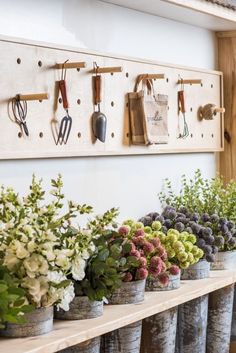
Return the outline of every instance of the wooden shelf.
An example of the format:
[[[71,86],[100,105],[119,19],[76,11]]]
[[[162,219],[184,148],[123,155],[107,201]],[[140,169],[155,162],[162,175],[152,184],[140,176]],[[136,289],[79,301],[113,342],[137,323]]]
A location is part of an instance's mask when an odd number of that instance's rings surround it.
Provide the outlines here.
[[[155,15],[181,22],[201,27],[215,31],[223,31],[236,29],[236,12],[213,3],[206,2],[205,0],[141,0],[137,1],[131,0],[102,0],[103,2],[110,3],[124,7]]]
[[[145,297],[145,301],[142,304],[105,306],[104,314],[101,318],[79,321],[56,321],[54,327],[54,331],[46,335],[36,337],[20,339],[10,339],[0,338],[0,352],[5,353],[52,353],[95,337],[150,316],[201,296],[236,282],[236,271],[213,271],[208,279],[192,281],[183,281],[180,289],[167,292],[148,292]]]

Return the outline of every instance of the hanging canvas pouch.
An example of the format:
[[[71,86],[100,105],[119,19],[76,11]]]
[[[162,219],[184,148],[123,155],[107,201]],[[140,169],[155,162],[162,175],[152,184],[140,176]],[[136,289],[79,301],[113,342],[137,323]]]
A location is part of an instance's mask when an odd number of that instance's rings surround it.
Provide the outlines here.
[[[144,79],[140,80],[139,77],[136,83],[134,92],[128,94],[129,100],[129,112],[131,136],[131,140],[132,144],[139,145],[159,144],[168,143],[168,118],[167,114],[168,110],[168,95],[155,94],[152,80],[148,79]],[[138,91],[140,81],[142,84],[142,90]]]

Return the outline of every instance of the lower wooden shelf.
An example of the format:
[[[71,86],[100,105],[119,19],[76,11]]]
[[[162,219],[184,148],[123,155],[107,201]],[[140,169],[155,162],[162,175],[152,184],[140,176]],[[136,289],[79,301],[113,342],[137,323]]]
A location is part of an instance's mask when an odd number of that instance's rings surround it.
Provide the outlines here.
[[[212,271],[210,277],[206,279],[191,281],[182,281],[179,289],[167,292],[147,292],[145,296],[145,301],[141,304],[105,306],[104,313],[102,317],[94,319],[79,321],[55,321],[54,330],[50,333],[42,336],[20,339],[12,339],[0,338],[0,353],[52,353],[77,344],[124,326],[158,313],[219,289],[236,282],[236,271]]]

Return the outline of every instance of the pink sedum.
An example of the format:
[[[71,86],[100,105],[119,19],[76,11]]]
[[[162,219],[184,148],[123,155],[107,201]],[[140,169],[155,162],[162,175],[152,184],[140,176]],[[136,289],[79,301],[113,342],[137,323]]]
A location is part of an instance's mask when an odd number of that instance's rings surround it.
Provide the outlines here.
[[[131,250],[130,255],[135,257],[139,259],[141,256],[140,252],[136,249],[137,250]]]
[[[169,282],[169,277],[167,273],[163,273],[159,275],[158,278],[160,282],[163,286],[167,286]]]
[[[136,230],[134,235],[136,236],[134,237],[142,237],[146,234],[145,233],[143,229],[138,229],[139,230]]]
[[[123,282],[131,282],[133,279],[133,275],[129,272],[127,272],[124,277],[123,280]]]
[[[147,265],[147,259],[144,257],[140,257],[139,262],[140,260],[140,267],[144,267],[144,269]]]
[[[125,226],[121,226],[118,230],[118,233],[123,236],[125,236],[129,234],[129,228]]]
[[[159,238],[155,238],[151,240],[151,243],[155,246],[153,247],[158,248],[160,245],[160,239]]]
[[[148,254],[152,253],[155,249],[153,244],[149,242],[146,242],[144,246],[143,247],[144,252]]]
[[[170,274],[174,275],[178,275],[180,272],[180,270],[178,266],[176,265],[172,265],[169,269]]]
[[[147,278],[148,274],[148,270],[144,268],[139,268],[138,270],[137,268],[136,277],[138,280],[143,280]]]

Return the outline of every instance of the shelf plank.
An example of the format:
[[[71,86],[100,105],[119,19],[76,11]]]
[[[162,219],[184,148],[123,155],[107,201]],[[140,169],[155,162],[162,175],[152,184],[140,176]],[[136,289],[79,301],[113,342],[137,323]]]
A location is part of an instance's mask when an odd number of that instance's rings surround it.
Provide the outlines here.
[[[236,12],[213,3],[208,2],[204,0],[141,0],[137,1],[129,0],[102,0],[103,2],[110,3],[123,7],[124,7],[155,15],[173,20],[184,23],[201,27],[215,31],[223,31],[236,29]]]
[[[0,338],[0,352],[9,353],[53,353],[65,348],[78,344],[87,340],[103,334],[145,318],[181,304],[236,282],[236,271],[213,271],[208,279],[189,281],[182,281],[180,289],[167,292],[150,292],[146,293],[144,302],[140,304],[105,306],[104,314],[101,318],[79,321],[56,321],[54,325],[54,330],[50,333],[42,336],[20,339],[14,339]]]

